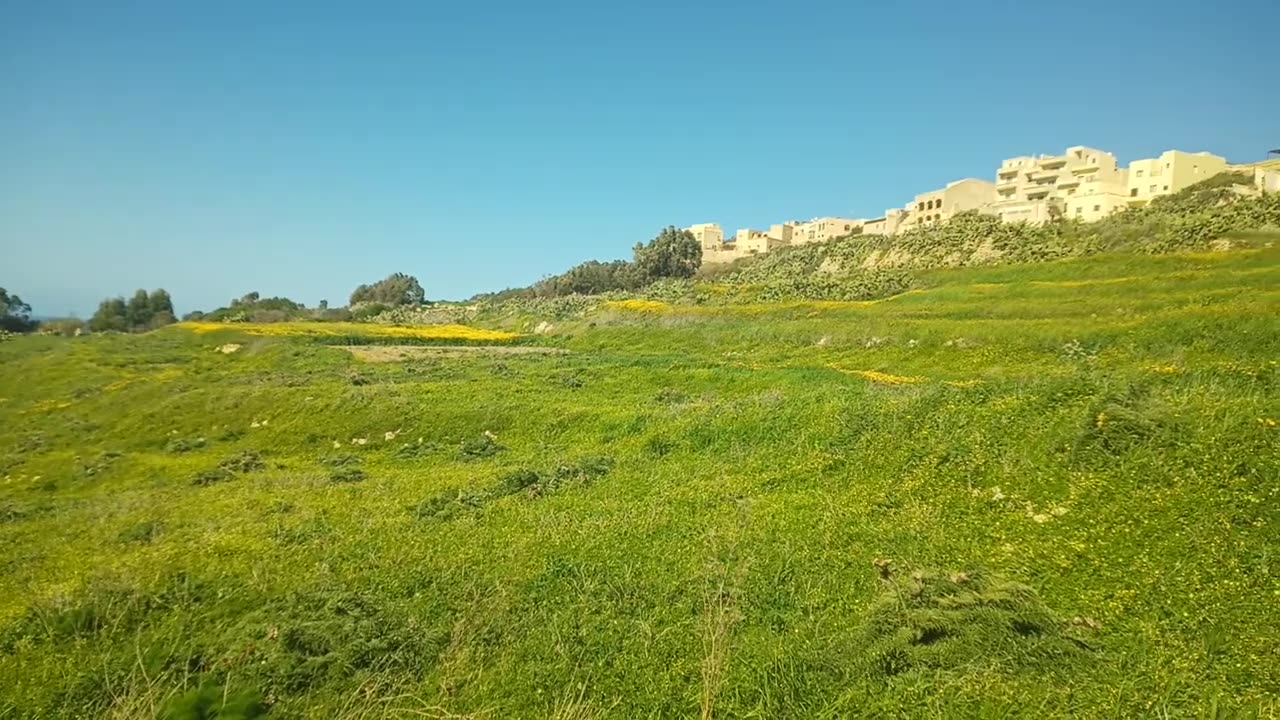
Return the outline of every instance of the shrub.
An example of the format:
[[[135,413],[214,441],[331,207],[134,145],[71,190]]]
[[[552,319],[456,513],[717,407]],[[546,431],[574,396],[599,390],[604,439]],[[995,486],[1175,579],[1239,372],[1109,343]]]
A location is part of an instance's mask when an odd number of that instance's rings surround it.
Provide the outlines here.
[[[206,486],[232,479],[233,473],[223,469],[208,469],[198,473],[193,479],[193,484],[200,486]]]
[[[176,454],[181,454],[205,447],[206,442],[205,438],[198,438],[191,440],[180,438],[170,438],[164,448],[165,452]]]
[[[463,441],[460,448],[460,454],[463,459],[475,459],[489,457],[494,455],[505,448],[499,444],[493,434],[486,432],[477,438],[470,440]]]
[[[1068,634],[1068,624],[1054,616],[1032,588],[977,571],[948,573],[917,571],[906,577],[891,576],[888,564],[879,566],[887,587],[868,615],[862,629],[865,652],[861,668],[868,676],[881,678],[913,671],[981,670],[1008,671],[1034,666],[1071,662],[1085,657],[1090,648],[1086,641]]]
[[[359,468],[347,466],[333,469],[330,473],[329,478],[331,482],[338,483],[343,483],[358,482],[366,478],[364,471]]]
[[[170,699],[166,704],[160,714],[161,720],[250,720],[267,716],[268,706],[264,703],[261,692],[249,688],[232,691],[207,679],[197,687]]]
[[[262,469],[265,465],[259,453],[252,450],[243,450],[225,458],[219,463],[218,468],[231,473],[247,473]]]

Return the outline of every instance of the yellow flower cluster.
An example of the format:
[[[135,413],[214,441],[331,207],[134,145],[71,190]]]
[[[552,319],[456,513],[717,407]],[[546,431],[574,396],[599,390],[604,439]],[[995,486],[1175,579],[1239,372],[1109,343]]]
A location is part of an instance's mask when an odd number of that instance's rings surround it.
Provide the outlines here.
[[[627,299],[623,300],[609,301],[603,304],[606,308],[640,312],[665,312],[671,309],[670,305],[660,301],[640,299]]]
[[[397,326],[362,323],[292,322],[268,323],[222,323],[194,321],[179,323],[178,327],[198,333],[207,333],[222,330],[237,330],[251,334],[273,336],[357,336],[426,339],[486,341],[500,342],[520,337],[516,333],[478,328],[455,324],[408,326]]]
[[[45,413],[67,408],[72,406],[73,403],[69,401],[60,401],[48,399],[34,403],[26,412],[31,413]]]
[[[899,376],[872,370],[848,370],[840,368],[833,368],[842,372],[864,378],[869,381],[882,384],[895,385],[916,384],[926,382],[927,378],[916,376]]]
[[[1177,366],[1171,365],[1153,365],[1146,368],[1149,371],[1161,374],[1175,374],[1181,371]]]

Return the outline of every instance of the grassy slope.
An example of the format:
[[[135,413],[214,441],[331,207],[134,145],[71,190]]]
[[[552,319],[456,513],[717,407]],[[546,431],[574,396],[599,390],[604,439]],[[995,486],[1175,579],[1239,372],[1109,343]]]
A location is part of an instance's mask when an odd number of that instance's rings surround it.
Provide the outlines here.
[[[427,359],[371,366],[309,341],[168,329],[144,337],[24,338],[0,345],[0,549],[0,716],[145,716],[203,682],[218,699],[260,693],[277,717],[367,717],[416,709],[488,717],[882,717],[888,714],[1143,716],[1220,708],[1280,713],[1276,557],[1280,541],[1277,449],[1280,253],[1275,248],[1216,255],[1104,256],[1039,265],[941,271],[923,276],[925,290],[878,302],[603,312],[548,339],[574,355]],[[925,607],[924,630],[905,621],[915,571],[983,573],[1031,586],[1049,612],[1076,625],[1004,623],[999,597],[963,616]],[[514,471],[598,467],[596,456],[613,460],[608,474],[564,471],[541,492],[499,492]],[[191,479],[242,449],[260,452],[267,467],[202,487]],[[342,483],[331,461],[347,454],[366,478]],[[913,382],[874,382],[856,371],[875,371]],[[892,561],[891,581],[878,579],[876,559]],[[246,346],[231,356],[211,349],[231,340]],[[504,448],[485,456],[485,430]]]

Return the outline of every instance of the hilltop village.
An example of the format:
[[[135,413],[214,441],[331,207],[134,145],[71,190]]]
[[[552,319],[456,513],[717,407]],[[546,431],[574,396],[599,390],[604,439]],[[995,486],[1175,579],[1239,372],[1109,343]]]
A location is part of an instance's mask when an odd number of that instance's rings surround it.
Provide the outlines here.
[[[1206,152],[1166,151],[1156,158],[1135,160],[1123,169],[1111,152],[1075,145],[1056,155],[1022,156],[1005,159],[996,170],[994,182],[973,177],[954,181],[941,188],[919,194],[901,208],[887,209],[882,217],[867,219],[825,217],[774,224],[767,230],[741,229],[727,238],[717,223],[696,224],[687,228],[701,244],[704,263],[722,263],[788,246],[825,241],[854,234],[892,234],[945,221],[958,213],[973,211],[999,216],[1003,221],[1039,224],[1058,218],[1093,222],[1124,208],[1142,206],[1159,196],[1172,193],[1229,170],[1253,175],[1256,192],[1280,192],[1280,159],[1242,164],[1229,164],[1225,158]]]

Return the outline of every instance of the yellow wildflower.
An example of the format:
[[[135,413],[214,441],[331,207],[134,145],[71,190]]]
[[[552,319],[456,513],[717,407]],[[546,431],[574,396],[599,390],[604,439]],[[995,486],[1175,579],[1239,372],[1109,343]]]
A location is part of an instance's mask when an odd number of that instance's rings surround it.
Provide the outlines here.
[[[609,301],[604,304],[605,308],[618,309],[639,312],[664,312],[672,309],[669,304],[654,300],[636,299],[624,299],[626,300]]]
[[[875,383],[894,385],[915,384],[925,382],[927,378],[916,376],[902,376],[894,375],[873,370],[850,370],[833,366],[829,366],[837,371],[858,376]]]

